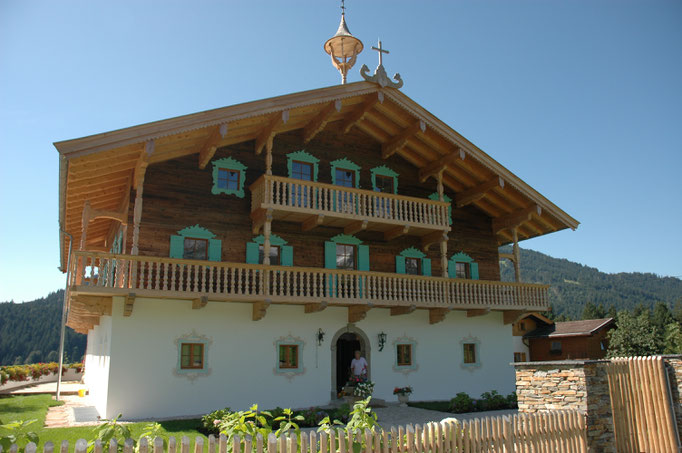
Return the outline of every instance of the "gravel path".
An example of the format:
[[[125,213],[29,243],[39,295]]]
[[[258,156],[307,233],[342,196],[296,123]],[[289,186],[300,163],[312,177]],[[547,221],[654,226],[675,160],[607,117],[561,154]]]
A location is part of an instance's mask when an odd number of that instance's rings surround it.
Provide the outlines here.
[[[439,422],[445,419],[457,419],[462,420],[474,418],[483,418],[489,416],[512,415],[518,412],[515,410],[504,410],[456,414],[411,407],[401,407],[396,405],[383,408],[378,408],[374,409],[377,414],[379,424],[384,428],[389,428],[392,426],[404,426],[410,424],[414,425],[418,424],[422,425],[429,422]]]

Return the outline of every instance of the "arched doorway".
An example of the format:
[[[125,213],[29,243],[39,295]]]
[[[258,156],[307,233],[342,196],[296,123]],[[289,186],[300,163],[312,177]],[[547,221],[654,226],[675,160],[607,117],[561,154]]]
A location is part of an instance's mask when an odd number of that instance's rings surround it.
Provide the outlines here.
[[[369,365],[368,377],[371,378],[371,372],[372,370],[370,357],[371,347],[368,337],[362,330],[352,325],[349,325],[336,332],[331,342],[331,362],[332,366],[331,375],[331,399],[334,400],[338,398],[338,394],[350,377],[350,363],[356,350],[360,350],[363,357],[365,357]]]

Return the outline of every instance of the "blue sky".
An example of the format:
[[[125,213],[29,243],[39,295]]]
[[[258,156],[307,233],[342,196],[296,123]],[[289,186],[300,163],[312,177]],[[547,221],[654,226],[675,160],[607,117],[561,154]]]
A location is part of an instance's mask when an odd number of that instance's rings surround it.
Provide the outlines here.
[[[565,231],[522,242],[522,246],[612,272],[639,271],[682,277],[682,187],[682,1],[373,1],[347,0],[349,29],[366,44],[348,81],[359,81],[358,68],[364,63],[374,69],[378,56],[368,48],[380,37],[391,53],[383,60],[389,74],[399,71],[406,83],[402,90],[583,223],[576,232]],[[0,10],[0,300],[31,300],[64,286],[64,276],[58,272],[58,156],[52,142],[232,104],[337,84],[339,77],[321,46],[338,28],[338,1],[50,1],[2,0]]]

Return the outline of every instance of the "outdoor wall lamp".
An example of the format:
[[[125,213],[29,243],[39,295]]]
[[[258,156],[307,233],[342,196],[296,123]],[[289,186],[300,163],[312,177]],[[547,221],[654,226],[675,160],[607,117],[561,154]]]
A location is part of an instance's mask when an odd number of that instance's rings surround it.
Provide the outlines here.
[[[325,332],[320,328],[319,327],[316,337],[317,335],[317,339],[318,345],[320,345],[322,344],[324,340]]]
[[[378,334],[378,340],[379,348],[378,346],[379,351],[383,351],[386,341],[387,337],[386,333],[382,332]]]

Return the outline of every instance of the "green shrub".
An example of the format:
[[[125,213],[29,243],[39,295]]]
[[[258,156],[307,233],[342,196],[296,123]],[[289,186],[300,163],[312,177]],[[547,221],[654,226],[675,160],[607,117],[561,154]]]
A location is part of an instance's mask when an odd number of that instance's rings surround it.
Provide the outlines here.
[[[35,424],[38,420],[30,420],[28,421],[14,421],[4,425],[0,420],[0,445],[3,451],[9,451],[12,444],[16,444],[18,448],[18,453],[23,453],[27,444],[31,441],[37,445],[39,441],[38,435],[32,430],[31,425]]]
[[[451,400],[450,405],[450,411],[456,413],[463,413],[470,412],[474,411],[475,407],[475,402],[468,394],[464,392],[460,392]]]
[[[212,434],[217,436],[220,432],[219,423],[231,412],[230,408],[225,408],[223,409],[217,410],[205,415],[201,418],[202,428],[202,432],[207,435]]]
[[[504,396],[499,394],[495,389],[490,392],[484,392],[481,397],[476,403],[476,411],[489,411],[494,410],[505,409],[508,407],[507,400]]]
[[[506,396],[507,403],[507,407],[510,409],[514,409],[518,408],[518,403],[517,396],[516,392],[513,392]]]

